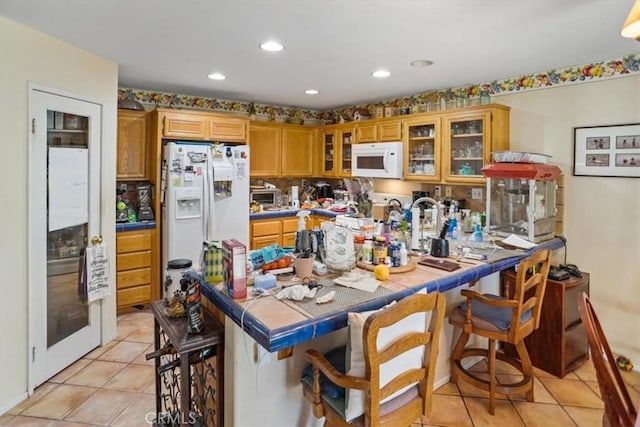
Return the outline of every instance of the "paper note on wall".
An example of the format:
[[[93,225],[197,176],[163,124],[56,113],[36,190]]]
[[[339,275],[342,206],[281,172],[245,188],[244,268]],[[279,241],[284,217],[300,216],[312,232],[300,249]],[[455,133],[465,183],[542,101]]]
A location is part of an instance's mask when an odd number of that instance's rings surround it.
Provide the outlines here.
[[[89,215],[88,190],[88,148],[72,148],[50,147],[48,154],[48,183],[49,187],[48,220],[49,231],[53,231],[82,224],[87,223]]]

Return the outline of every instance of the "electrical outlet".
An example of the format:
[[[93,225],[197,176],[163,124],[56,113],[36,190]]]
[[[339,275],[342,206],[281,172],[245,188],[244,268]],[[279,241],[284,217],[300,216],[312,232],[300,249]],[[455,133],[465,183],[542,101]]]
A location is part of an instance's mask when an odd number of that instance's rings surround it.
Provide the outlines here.
[[[434,185],[434,197],[438,198],[441,197],[441,186],[436,185],[435,187]]]
[[[307,184],[307,180],[305,179],[301,179],[301,187],[305,188]]]
[[[445,197],[452,197],[452,187],[448,186],[446,186],[445,189]]]
[[[471,191],[471,198],[474,200],[482,200],[483,196],[483,189],[481,188],[472,188]]]

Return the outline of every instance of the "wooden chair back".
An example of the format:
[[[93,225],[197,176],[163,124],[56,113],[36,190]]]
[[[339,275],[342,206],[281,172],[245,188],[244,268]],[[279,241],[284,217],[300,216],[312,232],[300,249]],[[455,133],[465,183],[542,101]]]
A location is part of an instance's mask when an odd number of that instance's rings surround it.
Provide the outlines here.
[[[418,293],[405,298],[388,308],[372,314],[365,321],[362,334],[365,371],[363,378],[343,374],[333,367],[323,354],[313,349],[307,350],[306,355],[313,365],[313,387],[303,384],[304,397],[311,403],[314,415],[318,418],[325,417],[325,427],[352,425],[322,397],[319,378],[321,372],[332,382],[340,387],[364,391],[364,415],[352,421],[354,425],[370,427],[388,427],[409,426],[422,417],[426,417],[430,412],[440,333],[444,319],[446,308],[446,299],[443,294],[436,292],[427,294]],[[387,375],[396,375],[382,386],[380,379],[381,365],[420,347],[423,347],[421,361],[413,367],[400,366],[397,373]],[[391,326],[416,313],[425,313],[429,321],[421,332],[405,331],[397,335],[381,337],[389,331],[380,332],[385,328]],[[379,335],[387,344],[381,349],[377,344]],[[381,403],[386,397],[391,397],[388,401]],[[399,330],[401,325],[395,325]]]
[[[601,397],[604,403],[606,420],[610,426],[633,427],[638,416],[637,411],[630,397],[624,382],[616,364],[615,358],[611,351],[594,309],[586,293],[582,293],[578,298],[578,305],[581,318],[586,330],[591,356],[596,373]]]
[[[518,301],[518,308],[513,310],[511,324],[512,326],[509,332],[511,342],[516,342],[529,335],[531,332],[539,327],[543,300],[547,282],[547,277],[550,269],[551,259],[551,251],[547,249],[538,252],[524,259],[519,263],[516,278],[514,293],[512,299]],[[521,315],[529,310],[531,310],[531,319],[524,322],[521,321]]]
[[[365,403],[365,425],[375,426],[384,425],[394,426],[409,425],[422,415],[426,416],[431,410],[433,383],[439,347],[439,337],[446,309],[445,296],[439,293],[416,294],[401,301],[393,307],[376,313],[368,318],[365,324],[363,336],[366,371],[365,376],[370,383]],[[423,312],[431,313],[430,322],[423,333],[411,332],[396,338],[383,348],[378,348],[377,342],[379,333],[382,328],[388,327],[413,314]],[[422,366],[418,368],[409,368],[396,376],[383,387],[380,383],[380,366],[396,357],[418,347],[424,347]],[[400,408],[383,418],[380,415],[380,402],[414,383],[418,383],[419,398]]]

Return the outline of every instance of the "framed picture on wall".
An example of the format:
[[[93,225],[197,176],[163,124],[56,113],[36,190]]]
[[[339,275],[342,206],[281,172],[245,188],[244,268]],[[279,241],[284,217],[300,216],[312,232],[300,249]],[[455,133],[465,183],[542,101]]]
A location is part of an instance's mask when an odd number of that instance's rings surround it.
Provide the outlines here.
[[[625,125],[619,125],[584,127],[574,127],[574,162],[573,175],[580,176],[625,177],[640,177],[640,124],[629,124]]]

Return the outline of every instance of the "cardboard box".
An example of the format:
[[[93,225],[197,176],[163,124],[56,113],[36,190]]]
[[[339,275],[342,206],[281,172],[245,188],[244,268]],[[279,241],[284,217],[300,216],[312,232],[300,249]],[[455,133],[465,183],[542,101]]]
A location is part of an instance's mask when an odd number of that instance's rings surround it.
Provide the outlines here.
[[[228,295],[235,299],[239,299],[246,298],[247,294],[247,261],[246,246],[235,239],[230,239],[222,241],[223,249],[224,281]]]

